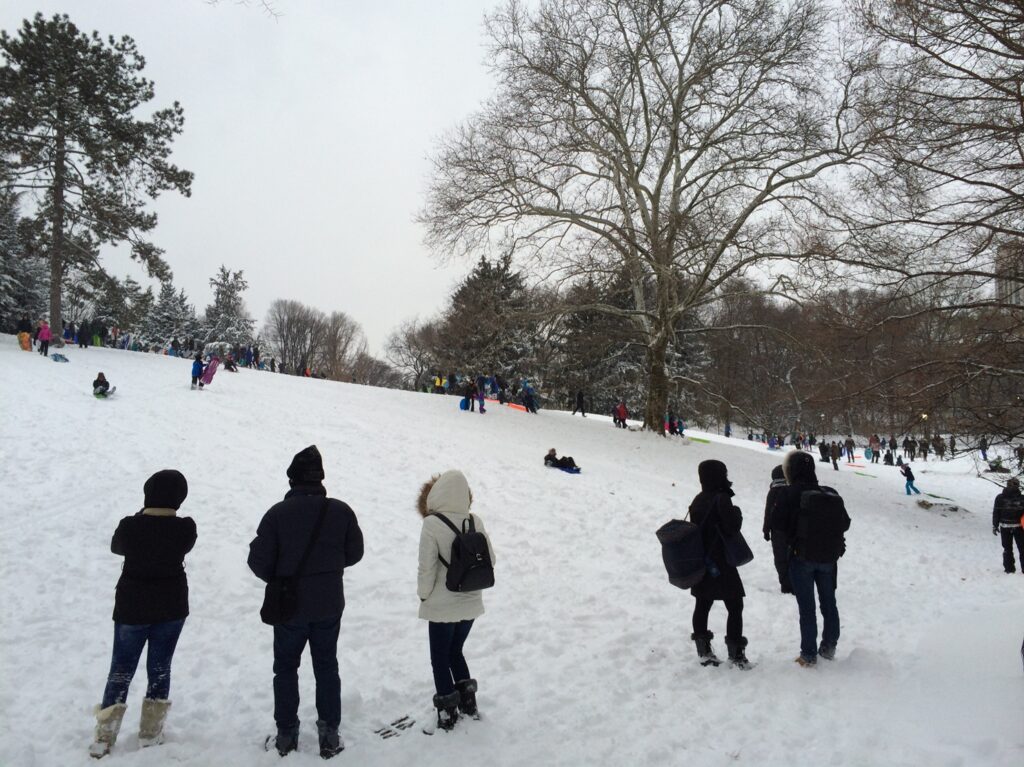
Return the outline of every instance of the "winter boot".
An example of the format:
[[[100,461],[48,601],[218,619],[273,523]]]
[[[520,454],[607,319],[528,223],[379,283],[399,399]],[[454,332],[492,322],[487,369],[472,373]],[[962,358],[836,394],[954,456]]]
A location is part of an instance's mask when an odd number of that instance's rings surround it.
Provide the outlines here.
[[[460,713],[478,720],[479,716],[476,699],[477,683],[476,679],[468,679],[454,683],[459,695],[459,701],[458,708]]]
[[[814,668],[816,665],[816,658],[807,658],[800,654],[794,661],[803,668]]]
[[[437,725],[438,729],[451,731],[459,717],[458,708],[460,698],[458,690],[447,695],[435,695],[433,698],[434,705],[437,710]]]
[[[162,744],[164,740],[163,727],[171,702],[166,700],[144,698],[142,704],[142,709],[140,721],[139,740],[141,746],[145,747]]]
[[[695,633],[691,634],[691,638],[695,643],[699,658],[702,666],[716,666],[720,665],[720,661],[715,654],[711,646],[711,639],[713,639],[713,632],[707,632]]]
[[[749,641],[744,637],[732,638],[726,637],[725,641],[728,649],[728,656],[730,664],[741,669],[749,669],[751,665],[745,654],[745,648]]]
[[[93,758],[101,758],[109,754],[116,742],[126,708],[125,704],[115,704],[105,708],[96,707],[95,712],[97,721],[94,741],[90,747],[89,752]]]
[[[317,720],[317,725],[320,749],[320,756],[324,759],[329,759],[344,751],[344,745],[339,734],[337,727],[331,727],[321,720]]]
[[[299,725],[297,724],[292,728],[285,729],[278,727],[276,736],[268,736],[265,743],[265,750],[276,749],[279,755],[283,757],[292,752],[297,750],[297,746],[299,733]]]
[[[823,643],[818,647],[818,655],[826,660],[832,661],[835,657],[836,649],[834,645],[830,646]]]

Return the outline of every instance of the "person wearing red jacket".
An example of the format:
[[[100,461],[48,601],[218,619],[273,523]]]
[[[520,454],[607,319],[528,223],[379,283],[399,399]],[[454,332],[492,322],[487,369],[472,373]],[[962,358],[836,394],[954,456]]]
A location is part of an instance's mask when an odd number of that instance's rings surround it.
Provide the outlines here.
[[[620,400],[617,405],[613,409],[612,413],[614,425],[618,428],[626,429],[626,420],[628,416],[628,412],[624,400]]]

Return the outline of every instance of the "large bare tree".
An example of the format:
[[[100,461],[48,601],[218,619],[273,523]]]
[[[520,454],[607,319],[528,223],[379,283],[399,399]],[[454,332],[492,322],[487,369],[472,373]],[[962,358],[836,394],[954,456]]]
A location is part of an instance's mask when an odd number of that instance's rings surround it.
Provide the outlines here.
[[[632,283],[633,303],[628,309],[602,304],[587,308],[612,313],[633,324],[646,344],[646,425],[661,432],[669,387],[665,360],[681,316],[711,301],[724,281],[750,273],[766,260],[799,257],[805,250],[796,234],[818,204],[821,184],[867,154],[887,131],[888,113],[869,103],[862,86],[874,58],[870,50],[847,45],[824,4],[815,0],[544,0],[532,11],[514,0],[486,21],[498,90],[481,109],[439,142],[428,200],[421,216],[433,247],[442,254],[468,253],[498,241],[535,265],[538,273],[570,281],[584,274],[626,271]]]

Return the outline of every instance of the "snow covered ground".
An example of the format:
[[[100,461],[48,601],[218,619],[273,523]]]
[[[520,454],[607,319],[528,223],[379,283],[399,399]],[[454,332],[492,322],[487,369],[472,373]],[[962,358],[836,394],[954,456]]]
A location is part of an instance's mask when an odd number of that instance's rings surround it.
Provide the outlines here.
[[[483,416],[458,411],[456,399],[251,372],[220,373],[206,392],[189,391],[189,361],[103,349],[65,349],[69,365],[19,351],[12,336],[0,340],[0,459],[5,470],[0,498],[0,765],[14,767],[83,765],[109,661],[113,591],[121,563],[107,548],[117,520],[141,507],[143,481],[158,468],[180,468],[191,488],[181,513],[195,517],[200,540],[187,561],[193,607],[175,657],[167,745],[141,751],[135,735],[145,676],[141,668],[132,687],[126,724],[110,764],[273,765],[280,759],[261,750],[264,736],[272,730],[271,632],[257,617],[263,588],[246,567],[247,546],[264,511],[287,491],[285,470],[294,452],[314,442],[324,455],[328,490],[354,507],[366,536],[366,557],[345,575],[347,603],[340,646],[346,750],[335,763],[366,765],[840,765],[1019,766],[1024,763],[1024,677],[1019,650],[1024,629],[1024,576],[1002,574],[999,544],[989,531],[994,485],[976,475],[973,459],[914,465],[922,491],[951,498],[963,511],[919,508],[892,467],[819,468],[819,475],[844,495],[853,520],[837,593],[844,628],[836,662],[805,671],[795,665],[799,636],[795,601],[778,593],[769,547],[759,533],[769,472],[781,457],[740,439],[694,434],[710,441],[667,440],[614,429],[607,418],[542,411],[537,417],[494,406]],[[372,732],[403,714],[427,715],[432,691],[424,623],[416,618],[417,489],[432,474],[454,466],[465,470],[498,554],[497,581],[466,648],[486,719],[428,739],[415,730],[385,742]],[[751,671],[699,667],[689,638],[692,598],[667,584],[654,531],[666,520],[682,516],[697,488],[696,465],[709,457],[727,462],[756,559],[743,570]],[[315,750],[313,682],[307,657],[302,669],[302,753],[288,757],[288,765],[321,764]],[[584,473],[574,477],[541,466],[549,446],[576,457]],[[93,399],[89,385],[99,369],[119,388],[115,400]],[[717,647],[724,654],[724,607],[711,612]]]

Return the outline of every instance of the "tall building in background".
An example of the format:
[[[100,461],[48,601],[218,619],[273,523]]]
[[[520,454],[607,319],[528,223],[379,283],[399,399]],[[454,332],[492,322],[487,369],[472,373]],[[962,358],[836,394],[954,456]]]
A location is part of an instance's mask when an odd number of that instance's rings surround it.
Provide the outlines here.
[[[995,295],[997,300],[1017,306],[1024,306],[1024,242],[1018,239],[1001,244],[997,249],[995,261]]]

